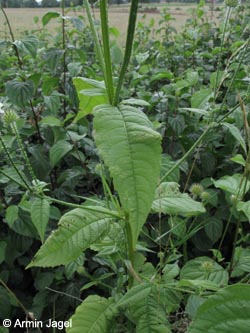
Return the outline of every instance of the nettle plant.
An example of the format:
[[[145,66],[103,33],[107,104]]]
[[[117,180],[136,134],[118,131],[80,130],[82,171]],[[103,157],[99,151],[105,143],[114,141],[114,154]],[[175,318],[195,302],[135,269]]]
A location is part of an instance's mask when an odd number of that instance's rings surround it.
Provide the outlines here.
[[[82,262],[82,254],[88,249],[95,251],[97,260],[112,269],[82,287],[82,291],[96,285],[105,286],[109,293],[87,296],[72,317],[72,327],[67,329],[67,333],[92,332],[168,332],[186,329],[189,323],[183,316],[178,328],[178,312],[184,305],[186,313],[193,321],[188,329],[188,333],[209,332],[248,332],[249,310],[249,286],[245,284],[227,287],[230,277],[237,277],[248,270],[241,254],[249,255],[247,250],[236,246],[240,224],[236,229],[233,255],[228,270],[218,249],[213,250],[215,259],[203,256],[188,261],[187,241],[204,228],[211,239],[219,231],[216,218],[207,226],[199,222],[198,216],[204,216],[206,209],[217,207],[212,197],[216,192],[208,188],[213,183],[215,187],[231,194],[238,188],[245,188],[236,196],[231,215],[236,218],[241,213],[248,217],[249,204],[242,201],[249,186],[247,179],[249,172],[249,149],[237,127],[225,121],[236,109],[235,104],[215,122],[215,116],[223,113],[226,102],[225,97],[220,105],[218,101],[219,89],[229,76],[227,97],[235,81],[236,75],[245,58],[248,42],[240,45],[235,52],[238,57],[234,65],[235,72],[230,73],[218,71],[211,76],[211,87],[193,94],[198,102],[186,111],[203,116],[203,133],[188,151],[175,163],[166,155],[162,156],[161,137],[141,108],[148,105],[144,100],[130,98],[122,100],[121,93],[132,50],[138,4],[138,0],[132,0],[124,56],[119,74],[115,77],[111,60],[107,4],[105,0],[100,0],[101,26],[101,44],[88,3],[84,1],[93,37],[98,61],[103,75],[103,81],[80,77],[72,79],[78,93],[80,109],[75,118],[75,122],[93,114],[93,134],[100,159],[99,172],[103,187],[104,199],[93,197],[78,197],[84,203],[78,204],[60,200],[50,195],[46,182],[39,181],[34,173],[19,132],[24,122],[10,109],[5,110],[1,131],[10,132],[18,147],[27,171],[23,172],[22,168],[16,163],[10,150],[9,136],[0,137],[2,147],[12,167],[10,173],[5,167],[0,173],[26,190],[21,203],[29,202],[28,206],[32,222],[43,244],[27,267],[35,271],[39,267],[45,268]],[[208,182],[202,186],[198,184],[192,186],[190,195],[180,192],[178,183],[180,179],[179,168],[204,140],[208,134],[214,134],[221,125],[226,128],[245,151],[245,156],[236,156],[234,160],[246,168],[242,180],[239,175]],[[58,228],[45,240],[46,230],[50,217],[50,209],[53,204],[72,208],[59,219]],[[159,247],[159,262],[154,265],[147,261],[147,254],[151,255],[150,242]],[[65,146],[51,150],[50,159],[54,165],[66,154]],[[150,234],[144,225],[153,222],[156,215],[159,228],[155,234]],[[249,92],[248,88],[236,104],[244,111]],[[184,263],[180,270],[178,261],[181,257]],[[249,130],[245,121],[245,130]],[[237,268],[236,261],[241,263]],[[234,180],[235,186],[230,185]]]

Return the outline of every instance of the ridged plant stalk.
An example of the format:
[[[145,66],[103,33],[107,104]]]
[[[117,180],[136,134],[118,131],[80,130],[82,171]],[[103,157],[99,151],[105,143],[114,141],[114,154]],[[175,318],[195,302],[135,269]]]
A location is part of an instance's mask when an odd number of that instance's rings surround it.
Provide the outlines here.
[[[88,0],[84,0],[86,10],[95,45],[96,52],[104,78],[107,93],[110,105],[115,106],[119,105],[121,91],[125,76],[130,60],[132,52],[138,7],[138,0],[132,0],[131,2],[128,26],[126,42],[124,56],[116,86],[114,84],[112,66],[110,51],[109,30],[107,4],[107,0],[100,0],[100,18],[101,16],[102,46],[99,37],[95,27]],[[134,258],[134,251],[133,240],[131,228],[129,221],[129,216],[125,216],[125,230],[127,241],[128,257],[131,265],[133,268]],[[129,288],[133,286],[134,276],[130,272],[129,279]]]

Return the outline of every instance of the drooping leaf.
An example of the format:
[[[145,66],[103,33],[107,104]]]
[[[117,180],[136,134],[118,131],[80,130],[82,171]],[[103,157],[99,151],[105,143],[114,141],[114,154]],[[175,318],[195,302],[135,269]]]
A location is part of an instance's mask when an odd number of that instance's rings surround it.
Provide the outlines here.
[[[25,106],[30,99],[32,98],[34,90],[34,85],[33,81],[27,81],[23,82],[15,80],[11,80],[13,81],[8,81],[6,85],[6,93],[11,103],[21,107]]]
[[[51,19],[56,18],[60,16],[60,13],[56,12],[49,12],[45,14],[42,18],[42,22],[43,26],[45,26],[49,23]]]
[[[75,122],[79,120],[88,114],[92,112],[94,107],[101,104],[107,103],[108,101],[107,95],[104,83],[102,82],[97,81],[84,78],[80,78],[78,77],[73,79],[73,82],[76,88],[78,96],[80,103],[79,107],[80,111],[77,114],[74,120]]]
[[[161,153],[161,137],[153,128],[151,123],[141,110],[128,106],[113,107],[109,105],[102,105],[95,108],[94,127],[95,131],[94,135],[97,147],[105,163],[109,168],[112,179],[113,178],[115,188],[118,192],[123,208],[128,215],[133,236],[133,246],[135,247],[138,236],[143,225],[150,210],[156,186],[160,171]]]
[[[205,209],[201,202],[198,202],[192,199],[189,195],[185,193],[181,193],[178,188],[178,184],[173,182],[164,182],[156,189],[155,198],[152,204],[152,210],[155,212],[161,212],[166,214],[175,215],[188,216],[192,216],[200,214],[205,212]]]
[[[59,228],[51,234],[36,254],[32,262],[27,266],[30,267],[34,266],[47,267],[52,267],[60,265],[65,265],[79,257],[82,252],[98,239],[107,228],[111,220],[110,216],[104,213],[90,212],[85,209],[77,208],[63,215],[59,222]]]
[[[242,165],[244,168],[246,164],[246,162],[242,155],[241,154],[237,154],[233,157],[229,159],[236,163]]]
[[[49,154],[50,160],[52,167],[54,167],[67,153],[71,150],[73,146],[67,141],[63,140],[60,140],[54,144],[50,150]]]
[[[123,104],[131,105],[140,106],[147,106],[151,105],[149,103],[145,101],[140,99],[131,98],[129,99],[124,100],[120,103]]]
[[[36,198],[33,202],[31,206],[31,219],[38,232],[42,242],[44,241],[44,238],[47,225],[49,220],[50,212],[50,206],[49,202],[45,199],[40,198]]]
[[[233,124],[228,123],[224,122],[221,124],[228,129],[233,137],[234,137],[239,144],[242,148],[244,150],[245,154],[247,154],[247,150],[245,141],[241,134],[239,129]]]
[[[199,333],[203,332],[210,333],[248,333],[250,324],[250,285],[237,284],[225,288],[212,295],[198,308],[195,318],[188,330],[188,333]]]
[[[117,314],[117,310],[113,299],[111,298],[107,299],[96,295],[91,295],[86,298],[81,305],[77,308],[75,313],[72,317],[72,326],[66,329],[66,333],[80,333],[78,332],[87,333],[105,333],[110,332],[112,320]]]

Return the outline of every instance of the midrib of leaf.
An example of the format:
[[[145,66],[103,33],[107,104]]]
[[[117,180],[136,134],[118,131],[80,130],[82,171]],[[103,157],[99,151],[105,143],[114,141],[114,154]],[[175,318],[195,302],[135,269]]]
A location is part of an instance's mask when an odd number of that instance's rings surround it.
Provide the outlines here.
[[[113,305],[114,304],[110,304],[110,302],[105,309],[99,317],[98,317],[90,328],[89,333],[96,333],[96,329],[95,327],[100,319],[101,315],[102,316],[106,317],[105,314],[110,306],[111,310]]]
[[[135,192],[136,202],[136,206],[139,207],[138,194],[137,188],[137,184],[136,180],[135,171],[133,159],[133,155],[131,149],[131,142],[130,142],[128,133],[127,124],[125,118],[123,114],[118,107],[118,109],[122,117],[124,123],[124,127],[126,134],[126,138],[128,149],[130,160],[131,168],[134,182],[136,190]],[[138,209],[137,211],[137,217],[138,215]],[[130,211],[129,213],[129,219],[130,217]]]

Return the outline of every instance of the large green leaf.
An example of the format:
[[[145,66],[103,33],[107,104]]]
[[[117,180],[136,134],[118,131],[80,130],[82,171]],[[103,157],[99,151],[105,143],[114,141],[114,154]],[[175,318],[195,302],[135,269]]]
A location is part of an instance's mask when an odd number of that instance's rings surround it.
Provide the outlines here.
[[[180,279],[189,280],[206,280],[214,282],[215,284],[220,286],[225,285],[227,285],[229,277],[227,271],[223,269],[223,267],[218,264],[208,257],[198,257],[194,259],[187,262],[181,270],[180,275]]]
[[[210,333],[249,333],[250,321],[250,285],[237,284],[225,288],[219,291],[215,294],[209,297],[198,309],[193,322],[189,328],[187,333],[199,333],[203,332]]]
[[[108,102],[108,99],[104,83],[102,82],[97,81],[78,77],[73,79],[73,82],[76,88],[80,104],[79,105],[80,110],[79,111],[76,116],[74,121],[78,121],[79,120],[88,114],[92,112],[94,107],[98,105],[103,104]]]
[[[13,81],[8,81],[6,84],[6,93],[11,103],[12,103],[21,107],[24,107],[27,103],[33,96],[34,90],[34,84],[31,80],[23,82],[22,81],[12,80]]]
[[[235,174],[232,176],[224,176],[222,177],[218,180],[213,180],[213,182],[216,188],[219,188],[225,191],[235,195],[239,194],[240,197],[249,190],[250,186],[250,181],[246,179],[243,180],[244,175],[240,174]]]
[[[76,313],[72,317],[72,323],[71,327],[67,328],[66,331],[68,333],[80,333],[78,332],[87,333],[107,333],[111,331],[111,322],[112,318],[116,315],[117,311],[113,298],[107,299],[96,295],[92,295],[87,297],[81,305],[76,309]]]
[[[155,198],[152,204],[152,210],[155,212],[161,212],[166,214],[175,215],[188,216],[192,216],[200,214],[205,212],[205,209],[201,202],[198,202],[192,199],[188,194],[179,192],[179,186],[176,182],[164,182],[158,187],[156,191]]]
[[[35,58],[36,56],[39,43],[39,41],[36,36],[30,35],[29,36],[25,36],[24,38],[20,40],[16,40],[14,43],[14,45],[18,48],[19,52],[22,52],[25,56],[26,54],[30,55]]]
[[[209,88],[202,88],[202,89],[194,93],[191,98],[191,106],[192,108],[203,109],[209,101],[212,96],[213,98],[213,91]]]
[[[31,219],[38,232],[42,242],[44,241],[44,238],[47,225],[49,220],[50,212],[50,206],[49,202],[45,199],[40,198],[36,198],[33,202],[31,206]]]
[[[59,228],[54,232],[50,236],[41,247],[28,267],[36,266],[47,267],[53,267],[59,265],[65,265],[79,257],[80,254],[101,236],[104,231],[107,230],[109,223],[111,220],[110,216],[102,212],[100,213],[89,211],[85,209],[77,208],[65,214],[59,221]]]
[[[127,307],[143,300],[151,293],[152,285],[151,283],[147,282],[143,283],[139,283],[141,284],[135,286],[131,289],[121,298],[117,304],[117,306],[122,307]]]
[[[108,167],[111,175],[114,181],[115,188],[118,192],[124,211],[128,214],[132,232],[133,243],[134,249],[142,226],[143,225],[150,210],[156,186],[160,171],[161,157],[161,137],[153,128],[152,124],[141,110],[128,106],[113,107],[109,105],[102,105],[95,108],[94,128],[95,130],[95,140],[99,151],[105,163]]]
[[[157,303],[157,298],[155,297],[150,296],[145,299],[143,304],[140,307],[143,312],[139,318],[139,319],[136,326],[136,333],[169,333],[171,332],[169,323],[168,322],[164,308]]]
[[[49,154],[50,161],[52,166],[54,167],[72,148],[73,147],[68,141],[62,140],[60,140],[54,144],[51,148]]]

